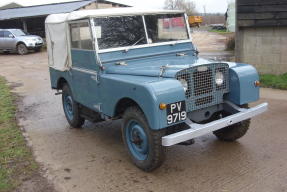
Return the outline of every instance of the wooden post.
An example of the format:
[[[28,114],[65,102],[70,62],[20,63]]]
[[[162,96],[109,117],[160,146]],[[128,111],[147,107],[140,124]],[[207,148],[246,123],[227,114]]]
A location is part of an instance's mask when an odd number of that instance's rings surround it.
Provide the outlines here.
[[[22,20],[23,28],[24,32],[28,32],[27,25],[26,19],[25,21],[24,19]]]

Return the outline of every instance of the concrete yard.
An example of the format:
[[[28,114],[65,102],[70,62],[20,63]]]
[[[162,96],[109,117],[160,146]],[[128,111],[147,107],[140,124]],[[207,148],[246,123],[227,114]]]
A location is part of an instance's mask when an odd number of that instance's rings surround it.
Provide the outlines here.
[[[0,55],[0,75],[6,77],[16,93],[21,96],[18,114],[19,123],[25,129],[24,133],[33,149],[36,160],[42,164],[45,175],[58,192],[95,192],[118,191],[157,192],[176,191],[181,192],[185,191],[206,192],[282,192],[287,191],[287,155],[286,151],[287,141],[287,91],[283,91],[268,89],[262,89],[261,100],[256,103],[267,102],[271,105],[268,112],[253,119],[249,131],[246,136],[234,143],[220,142],[211,134],[196,139],[195,144],[190,146],[175,146],[168,148],[167,159],[163,166],[151,173],[145,173],[135,167],[129,159],[122,142],[120,128],[120,121],[107,122],[96,124],[86,123],[83,129],[71,129],[66,120],[62,109],[61,96],[55,96],[50,87],[47,56],[47,52],[42,52],[21,56],[13,54]]]

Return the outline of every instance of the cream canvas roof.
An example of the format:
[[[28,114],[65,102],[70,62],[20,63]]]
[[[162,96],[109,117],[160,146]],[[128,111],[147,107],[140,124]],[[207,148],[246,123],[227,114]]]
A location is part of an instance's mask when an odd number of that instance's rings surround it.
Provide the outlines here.
[[[184,11],[176,10],[169,10],[145,9],[141,9],[133,8],[127,7],[129,8],[118,8],[102,9],[86,10],[74,11],[70,13],[56,14],[49,15],[46,20],[45,23],[59,23],[67,21],[71,21],[81,19],[92,17],[113,16],[119,16],[134,15],[138,15],[159,14],[165,14],[180,13],[184,13]]]
[[[47,47],[49,59],[49,66],[57,70],[64,71],[69,70],[72,65],[69,54],[70,54],[69,36],[68,33],[69,30],[67,21],[71,21],[81,19],[93,17],[114,16],[140,15],[161,14],[184,13],[183,11],[165,10],[147,10],[131,8],[113,8],[111,9],[104,9],[86,10],[76,11],[69,13],[57,14],[53,14],[48,16],[45,22],[46,30],[46,35]]]

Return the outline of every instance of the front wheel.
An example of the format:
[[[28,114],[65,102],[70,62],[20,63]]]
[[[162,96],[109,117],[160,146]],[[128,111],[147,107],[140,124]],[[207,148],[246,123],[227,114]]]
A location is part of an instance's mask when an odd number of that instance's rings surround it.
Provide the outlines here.
[[[247,132],[249,128],[250,124],[250,119],[249,119],[224,128],[213,132],[214,134],[219,140],[232,142],[244,136]],[[227,114],[223,113],[222,116],[224,117],[229,115],[231,114]],[[248,105],[244,105],[240,107],[247,108],[248,108]]]
[[[25,44],[21,43],[17,45],[17,51],[19,55],[24,55],[28,53],[28,50]]]
[[[69,123],[71,127],[76,128],[81,128],[81,127],[84,123],[85,119],[80,116],[80,112],[78,103],[74,101],[70,87],[66,84],[63,86],[62,93],[62,99],[63,107],[66,118]]]
[[[161,166],[165,159],[165,150],[161,143],[161,138],[165,135],[165,130],[161,130],[155,131],[150,128],[143,112],[137,107],[129,107],[125,112],[123,116],[122,133],[124,143],[131,158],[134,164],[139,168],[143,170],[148,172],[153,170]]]

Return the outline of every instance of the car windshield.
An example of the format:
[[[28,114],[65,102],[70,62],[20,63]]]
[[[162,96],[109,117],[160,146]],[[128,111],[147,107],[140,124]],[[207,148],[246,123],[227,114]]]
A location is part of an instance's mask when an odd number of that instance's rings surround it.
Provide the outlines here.
[[[27,34],[25,32],[19,29],[14,29],[10,31],[16,36],[24,36]]]
[[[145,18],[147,30],[149,40],[151,43],[155,43],[173,41],[184,40],[188,39],[188,34],[185,19],[183,15],[181,14],[173,15],[169,14],[171,15],[149,15],[145,16]]]
[[[183,40],[187,40],[189,37],[184,15],[182,14],[161,14],[159,15],[145,15],[143,20],[143,16],[129,16],[111,17],[95,18],[94,20],[96,33],[98,44],[99,49],[106,49],[148,44],[166,42]]]
[[[99,49],[106,49],[111,48],[124,47],[133,45],[137,43],[138,45],[146,43],[146,40],[144,27],[143,20],[141,16],[125,16],[123,17],[114,17],[98,18],[94,19],[96,33]]]

